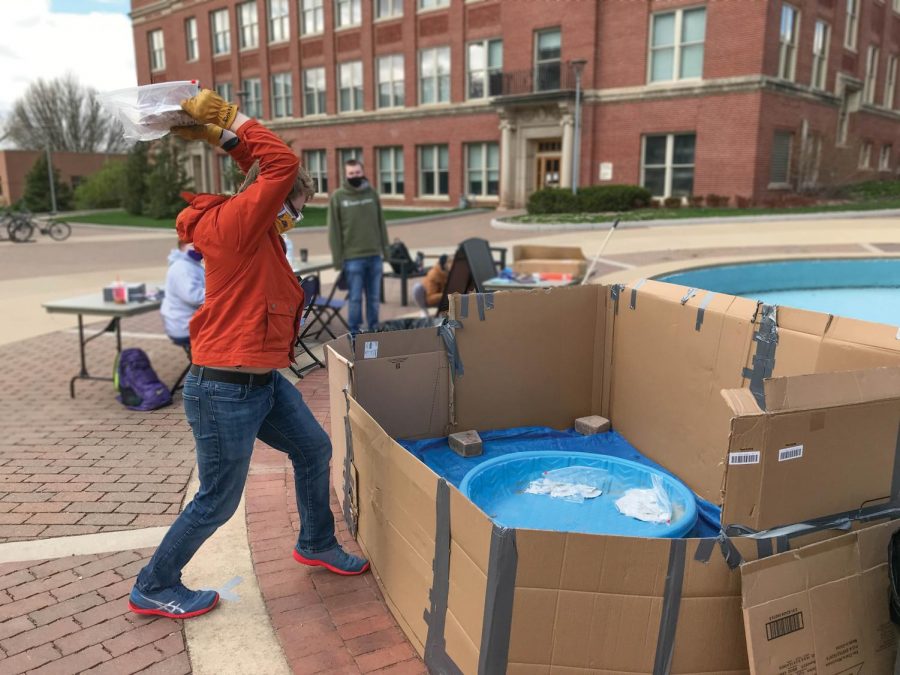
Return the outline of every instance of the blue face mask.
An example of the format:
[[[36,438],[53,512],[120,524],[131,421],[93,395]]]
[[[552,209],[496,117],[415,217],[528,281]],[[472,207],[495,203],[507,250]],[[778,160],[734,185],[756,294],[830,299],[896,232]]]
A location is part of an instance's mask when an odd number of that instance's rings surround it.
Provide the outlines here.
[[[187,253],[188,257],[195,261],[200,262],[203,258],[203,254],[193,249],[189,249],[186,253]]]

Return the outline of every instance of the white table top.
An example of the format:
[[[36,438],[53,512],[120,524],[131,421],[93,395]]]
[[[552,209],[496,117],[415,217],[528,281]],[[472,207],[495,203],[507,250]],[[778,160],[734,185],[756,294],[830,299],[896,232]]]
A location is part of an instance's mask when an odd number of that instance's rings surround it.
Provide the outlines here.
[[[141,314],[159,309],[161,305],[161,300],[149,300],[141,302],[132,302],[121,304],[104,301],[102,289],[92,293],[50,302],[42,305],[48,313],[55,313],[127,317]],[[163,284],[147,284],[147,289],[161,288]]]

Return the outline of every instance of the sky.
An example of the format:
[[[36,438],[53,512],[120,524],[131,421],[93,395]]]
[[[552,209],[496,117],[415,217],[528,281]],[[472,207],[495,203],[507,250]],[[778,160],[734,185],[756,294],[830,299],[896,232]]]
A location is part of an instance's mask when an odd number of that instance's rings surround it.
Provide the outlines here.
[[[0,118],[8,113],[16,99],[22,95],[30,82],[39,78],[50,79],[72,72],[81,83],[103,91],[136,85],[133,41],[130,20],[127,14],[130,8],[130,0],[0,0]]]

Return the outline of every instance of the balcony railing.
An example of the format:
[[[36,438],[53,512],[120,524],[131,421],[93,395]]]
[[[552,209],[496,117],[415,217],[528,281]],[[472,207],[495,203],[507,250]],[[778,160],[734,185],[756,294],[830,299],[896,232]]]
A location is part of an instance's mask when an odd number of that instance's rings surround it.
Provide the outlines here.
[[[557,62],[538,64],[535,68],[526,71],[506,72],[498,75],[499,83],[499,91],[496,95],[510,96],[559,91],[569,91],[575,89],[575,75],[567,63]],[[494,89],[493,82],[490,89]]]

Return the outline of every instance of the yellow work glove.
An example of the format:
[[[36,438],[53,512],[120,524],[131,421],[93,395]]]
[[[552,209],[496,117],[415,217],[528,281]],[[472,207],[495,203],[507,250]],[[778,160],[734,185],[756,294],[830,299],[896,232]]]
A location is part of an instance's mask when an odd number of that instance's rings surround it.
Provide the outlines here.
[[[225,129],[229,128],[237,115],[238,105],[226,101],[215,92],[204,88],[195,96],[181,102],[181,106],[184,111],[200,124],[213,123]]]
[[[178,126],[172,128],[171,132],[177,135],[186,141],[203,140],[212,145],[217,146],[220,144],[223,133],[222,127],[214,124],[196,124],[198,125]]]

